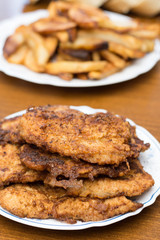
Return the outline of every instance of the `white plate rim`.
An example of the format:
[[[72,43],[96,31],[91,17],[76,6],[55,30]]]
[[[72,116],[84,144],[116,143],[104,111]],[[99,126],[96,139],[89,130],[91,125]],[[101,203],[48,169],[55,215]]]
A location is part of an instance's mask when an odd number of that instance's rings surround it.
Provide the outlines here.
[[[12,24],[14,27],[16,22],[16,27],[24,23],[31,22],[39,18],[47,16],[47,10],[39,10],[28,13],[23,13],[15,17],[0,22],[0,31],[2,35],[0,39],[0,63],[1,61],[0,70],[10,76],[19,78],[19,79],[34,83],[41,84],[56,86],[61,87],[95,87],[99,86],[110,85],[127,81],[137,77],[138,76],[151,70],[160,59],[160,41],[158,40],[155,41],[155,50],[152,52],[147,54],[143,58],[135,60],[133,63],[121,71],[114,74],[106,78],[99,80],[81,80],[75,79],[68,81],[63,80],[58,77],[43,73],[36,73],[32,71],[21,65],[11,64],[6,61],[3,56],[3,48],[4,42],[7,36],[11,34],[6,33],[6,30],[8,33],[8,29],[12,29],[12,33],[15,28],[13,27],[11,28]],[[111,16],[115,17],[114,16],[127,19],[127,17],[116,13],[108,12]]]
[[[143,207],[140,208],[133,212],[126,213],[126,214],[115,216],[115,217],[100,221],[94,222],[79,222],[76,224],[71,224],[61,223],[59,226],[59,221],[57,221],[53,220],[58,223],[56,224],[47,224],[41,222],[44,220],[21,218],[12,214],[1,207],[0,208],[0,215],[1,215],[16,222],[35,227],[53,230],[80,230],[89,228],[94,227],[98,227],[107,226],[114,223],[118,222],[129,217],[134,216],[138,214],[145,208],[153,204],[158,196],[160,195],[160,181],[159,179],[158,186],[155,190],[151,195],[149,199],[145,202],[143,202]],[[133,125],[136,126],[136,130],[140,133],[140,132],[147,136],[150,140],[150,144],[151,142],[157,150],[159,155],[160,155],[160,146],[159,142],[155,139],[153,135],[144,128],[136,124],[131,120],[127,118],[127,122],[128,120],[132,126]],[[70,106],[70,107],[86,113],[88,110],[88,114],[90,114],[94,112],[104,112],[107,110],[101,109],[97,109],[91,108],[87,106]],[[4,118],[7,119],[14,117],[19,116],[25,113],[26,111],[27,110],[24,110],[17,112],[7,116],[7,117]],[[147,194],[149,193],[145,193],[143,194]]]

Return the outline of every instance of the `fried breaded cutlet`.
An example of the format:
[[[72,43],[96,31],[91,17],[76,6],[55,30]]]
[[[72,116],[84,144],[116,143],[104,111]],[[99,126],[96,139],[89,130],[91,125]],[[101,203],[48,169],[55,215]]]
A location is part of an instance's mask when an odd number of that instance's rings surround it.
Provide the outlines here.
[[[13,117],[15,118],[5,119],[0,122],[0,142],[1,144],[10,143],[19,143],[23,142],[23,140],[20,136],[19,131],[19,125],[20,117]]]
[[[132,160],[130,163],[131,170],[127,174],[122,177],[117,178],[113,178],[103,177],[92,180],[87,179],[83,180],[75,179],[67,179],[54,177],[58,174],[53,175],[44,171],[38,171],[30,169],[25,166],[21,163],[19,155],[20,151],[20,147],[15,145],[7,144],[4,146],[0,146],[0,184],[1,186],[16,182],[18,183],[23,182],[34,182],[40,180],[53,187],[57,186],[67,189],[67,194],[75,196],[88,197],[106,198],[124,195],[129,197],[139,195],[151,187],[154,183],[153,179],[149,174],[144,171],[139,161],[137,160]]]
[[[137,159],[135,159],[130,161],[130,169],[131,169],[126,175],[119,178],[114,179],[112,178],[97,178],[93,181],[86,179],[83,183],[83,187],[79,189],[69,188],[67,189],[67,193],[70,195],[75,196],[99,198],[104,199],[123,195],[128,197],[132,197],[140,195],[154,185],[154,181],[151,175],[144,171],[143,167]],[[52,185],[52,184],[51,180],[48,184]]]
[[[28,168],[24,165],[23,166],[18,155],[19,153],[19,147],[15,145],[7,144],[5,145],[0,145],[0,186],[8,185],[10,183],[18,183],[33,182],[41,180],[45,179],[44,178],[44,173],[33,170]]]
[[[142,149],[141,144],[139,144],[138,149],[132,147],[131,145],[133,134],[130,124],[123,118],[115,115],[109,112],[103,114],[102,112],[88,115],[76,110],[71,109],[67,106],[51,106],[47,106],[31,108],[27,112],[27,113],[22,116],[19,123],[20,136],[28,143],[34,144],[41,148],[54,153],[56,152],[63,156],[69,156],[75,159],[82,159],[87,162],[96,163],[100,165],[107,164],[116,164],[118,165],[129,157],[133,157],[135,151],[137,156]],[[148,148],[147,144],[145,148]]]
[[[82,160],[73,160],[72,158],[68,157],[63,157],[58,154],[43,151],[43,150],[38,148],[35,146],[27,144],[24,144],[20,149],[20,158],[23,164],[24,164],[29,168],[40,171],[42,171],[46,170],[50,172],[53,177],[63,176],[67,178],[73,178],[71,179],[82,178],[90,178],[92,181],[96,176],[101,175],[105,175],[111,177],[115,177],[122,176],[128,172],[130,168],[128,162],[124,162],[119,165],[118,167],[114,165],[100,165],[88,163]]]
[[[17,184],[8,187],[0,191],[0,205],[11,213],[16,215],[20,217],[35,218],[42,219],[56,219],[70,223],[74,223],[78,220],[85,221],[97,221],[106,219],[112,217],[116,215],[123,214],[130,211],[134,211],[142,206],[142,204],[134,202],[130,200],[123,196],[109,199],[102,200],[93,198],[67,197],[65,195],[65,191],[61,191],[62,189],[54,189],[47,186],[35,184],[30,185],[24,184]]]

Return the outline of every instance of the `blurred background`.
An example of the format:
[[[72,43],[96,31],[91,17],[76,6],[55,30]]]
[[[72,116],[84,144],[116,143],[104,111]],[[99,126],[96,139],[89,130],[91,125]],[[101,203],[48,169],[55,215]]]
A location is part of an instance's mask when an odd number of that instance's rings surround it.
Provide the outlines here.
[[[149,18],[156,16],[160,14],[160,0],[66,0],[64,1],[73,2],[78,2],[92,5],[97,7],[101,7],[108,10],[117,12],[125,14],[131,13],[131,14],[143,17],[151,17]],[[51,0],[0,0],[0,20],[16,15],[21,12],[25,12],[33,10],[35,10],[38,8],[45,8]]]

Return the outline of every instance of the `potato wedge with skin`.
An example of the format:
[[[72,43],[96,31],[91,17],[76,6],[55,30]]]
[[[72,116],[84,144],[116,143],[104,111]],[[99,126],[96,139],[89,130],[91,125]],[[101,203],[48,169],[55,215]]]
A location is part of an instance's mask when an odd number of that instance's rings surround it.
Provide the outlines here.
[[[106,19],[102,21],[99,24],[99,28],[102,28],[115,31],[119,33],[125,33],[131,30],[133,30],[137,28],[138,24],[136,20],[124,21],[121,22],[121,21],[118,22],[114,20],[110,19]]]
[[[149,39],[153,39],[158,38],[160,32],[160,28],[159,24],[155,23],[151,24],[150,22],[150,24],[146,23],[143,23],[139,21],[139,23],[138,28],[134,30],[130,30],[129,33],[130,34],[136,37]]]
[[[33,23],[32,26],[33,30],[39,33],[44,34],[50,34],[54,32],[61,31],[69,29],[74,28],[76,27],[76,23],[63,17],[57,17],[53,18],[46,18],[40,19]]]
[[[23,34],[19,32],[15,32],[13,35],[9,36],[5,42],[3,49],[3,54],[5,58],[7,58],[11,55],[16,52],[16,51],[25,41],[24,35]]]
[[[107,50],[102,50],[104,51],[100,51],[101,58],[102,56],[103,58],[104,59],[108,61],[118,68],[120,68],[120,69],[125,67],[126,65],[126,61],[115,54]]]
[[[50,53],[47,48],[45,44],[44,38],[39,34],[33,31],[31,27],[31,25],[27,26],[21,26],[15,30],[17,34],[21,33],[23,37],[25,43],[31,48],[34,53],[36,60],[37,64],[40,65],[44,65],[48,61],[50,57]]]
[[[92,80],[98,80],[109,76],[113,74],[114,73],[119,71],[119,68],[118,68],[112,64],[111,64],[107,62],[106,63],[106,64],[103,70],[101,71],[90,71],[88,74],[88,78]]]
[[[91,60],[89,59],[91,58],[87,59],[84,59],[75,57],[64,52],[59,51],[57,55],[56,56],[56,61],[72,61],[81,62],[86,60],[87,61]]]
[[[118,23],[109,18],[103,11],[93,6],[86,4],[78,2],[71,4],[64,2],[59,1],[55,3],[51,3],[48,9],[51,17],[54,17],[58,15],[66,16],[71,19],[78,24],[78,26],[82,27],[83,28],[95,28],[99,27],[112,29],[116,31],[123,32],[125,32],[129,30],[134,29],[137,27],[137,22],[133,20],[125,22],[123,20],[122,24],[121,22]]]
[[[105,13],[100,9],[90,6],[83,4],[76,4],[71,8],[69,9],[68,14],[69,18],[76,22],[78,26],[79,26],[82,28],[105,28],[113,30],[119,32],[126,32],[133,29],[137,28],[138,23],[137,22],[136,20],[124,21],[120,21],[118,22],[112,19]]]
[[[80,50],[81,49],[89,51],[94,51],[106,49],[108,48],[108,42],[104,40],[96,38],[97,37],[91,38],[79,37],[73,42],[71,42],[61,43],[60,46],[61,49],[73,49],[78,50],[78,49]]]
[[[125,59],[130,59],[128,58],[132,59],[141,58],[145,56],[145,53],[141,51],[137,50],[134,50],[126,47],[120,44],[113,42],[109,42],[109,46],[108,49],[109,51],[114,53],[120,56]]]
[[[71,60],[75,61],[73,60],[78,61],[86,61],[91,60],[91,53],[89,51],[81,49],[63,49],[59,48],[59,53],[63,55],[61,56],[64,56],[64,59],[66,60],[70,60],[73,61]]]
[[[45,65],[48,61],[51,55],[49,50],[48,49],[44,39],[42,36],[32,31],[33,30],[28,29],[24,34],[26,39],[26,41],[29,47],[31,48],[34,53],[36,60],[37,64],[40,65]]]
[[[54,17],[59,16],[57,15],[64,16],[68,16],[68,14],[67,14],[69,9],[74,5],[66,2],[59,1],[55,2],[53,1],[49,4],[48,8],[49,16],[53,18]]]
[[[110,42],[114,42],[122,45],[128,48],[135,50],[140,50],[144,52],[148,52],[153,50],[154,46],[154,41],[152,40],[144,39],[140,39],[135,37],[128,34],[119,34],[115,32],[108,30],[98,29],[94,29],[96,30],[90,30],[84,31],[86,30],[80,30],[78,33],[78,37],[81,38],[89,39],[93,38],[92,39],[96,38]]]
[[[47,37],[43,40],[45,41],[45,45],[50,54],[51,57],[55,52],[58,45],[58,41],[57,38],[53,37]]]
[[[56,62],[48,63],[45,68],[47,73],[55,75],[58,75],[62,73],[81,73],[93,71],[102,71],[106,64],[106,61],[100,61],[96,62],[90,61],[81,62],[63,61],[59,61],[61,62]]]
[[[24,65],[28,68],[33,71],[37,72],[41,73],[39,72],[44,72],[45,68],[44,70],[44,67],[37,64],[33,51],[29,49],[24,60]]]
[[[74,61],[79,62],[86,61],[83,59],[77,58],[65,53],[61,52],[60,54],[59,52],[59,58],[58,56],[59,61]],[[86,59],[89,60],[91,59]]]
[[[7,58],[8,62],[16,64],[23,64],[25,57],[28,51],[28,47],[25,45],[23,45],[19,47],[16,51],[17,52],[15,52]]]
[[[82,28],[95,28],[99,27],[100,22],[102,22],[108,19],[107,15],[101,10],[92,6],[90,6],[83,4],[76,4],[69,9],[68,14],[69,18],[73,20],[73,21],[77,23],[77,25],[81,27]]]
[[[76,40],[77,34],[77,29],[75,28],[70,28],[72,29],[68,29],[63,31],[58,31],[51,34],[51,35],[55,37],[61,42],[70,42],[68,41],[72,42]]]
[[[68,31],[58,31],[53,33],[49,36],[54,36],[55,37],[61,42],[68,42],[69,40],[69,35]]]

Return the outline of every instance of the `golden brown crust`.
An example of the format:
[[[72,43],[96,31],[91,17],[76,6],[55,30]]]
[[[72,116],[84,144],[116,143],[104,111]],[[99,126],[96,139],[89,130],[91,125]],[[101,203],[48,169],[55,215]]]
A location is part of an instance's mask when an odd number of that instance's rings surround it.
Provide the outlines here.
[[[33,146],[26,144],[20,148],[20,158],[23,164],[24,164],[29,168],[40,171],[42,171],[46,170],[50,172],[52,176],[57,177],[61,175],[67,178],[73,178],[71,179],[82,178],[89,178],[93,180],[95,176],[102,175],[106,175],[110,177],[116,177],[121,176],[125,174],[129,171],[129,166],[126,162],[122,163],[117,167],[114,165],[108,165],[100,166],[96,164],[91,164],[81,160],[74,160],[71,158],[67,157],[63,157],[57,154],[52,153],[48,152],[44,152],[43,150],[36,147],[32,145]]]
[[[21,117],[13,117],[15,118],[5,119],[0,122],[0,144],[11,143],[22,143],[23,141],[24,140],[20,137],[19,130],[19,122]]]
[[[111,199],[104,200],[87,198],[81,198],[65,197],[64,192],[41,185],[36,185],[16,184],[18,185],[13,185],[2,190],[0,190],[0,205],[7,210],[13,214],[17,215],[20,217],[37,218],[42,219],[53,218],[71,223],[75,223],[77,220],[86,221],[94,221],[103,220],[112,217],[116,215],[123,214],[129,211],[134,211],[142,206],[142,204],[136,203],[129,200],[123,196]]]
[[[9,183],[32,182],[42,180],[44,179],[45,174],[28,168],[22,164],[18,155],[19,153],[19,147],[15,145],[7,144],[5,145],[0,145],[0,186],[8,185]]]
[[[95,197],[103,199],[118,196],[125,195],[123,196],[131,197],[140,195],[154,185],[154,181],[151,175],[144,171],[142,166],[138,160],[135,159],[130,161],[130,167],[131,169],[126,175],[116,179],[106,178],[98,178],[93,181],[88,180],[84,180],[82,189],[67,189],[67,193],[70,195],[75,196],[88,197]]]
[[[57,152],[61,155],[69,156],[75,159],[82,159],[91,163],[106,164],[115,164],[119,165],[120,162],[124,162],[128,157],[132,157],[134,153],[131,148],[130,143],[133,133],[132,135],[130,124],[121,117],[118,117],[109,112],[105,113],[99,113],[88,115],[78,111],[70,109],[68,106],[43,106],[45,107],[40,107],[29,109],[27,113],[23,115],[20,121],[20,135],[26,142],[34,144],[48,151]]]

